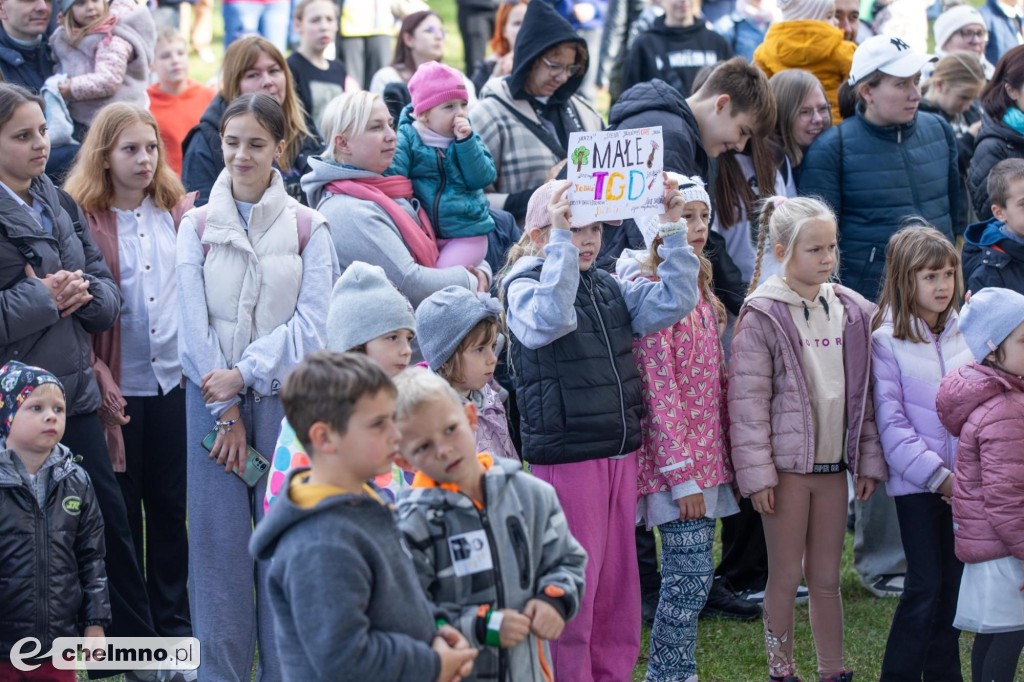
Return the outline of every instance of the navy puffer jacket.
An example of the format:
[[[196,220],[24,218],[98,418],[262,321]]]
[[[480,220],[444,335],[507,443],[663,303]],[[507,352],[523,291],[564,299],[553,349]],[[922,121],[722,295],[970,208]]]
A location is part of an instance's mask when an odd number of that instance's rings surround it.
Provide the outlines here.
[[[956,141],[952,129],[940,116],[919,111],[910,123],[882,127],[870,123],[859,108],[856,115],[822,133],[810,146],[801,165],[798,186],[800,196],[816,196],[832,207],[838,218],[841,250],[840,273],[842,283],[872,301],[877,297],[880,280],[885,268],[885,249],[889,239],[899,228],[902,220],[910,216],[921,216],[952,240],[954,215],[958,212],[959,182]]]
[[[1005,288],[1020,292],[1024,291],[1024,245],[1002,232],[1003,223],[992,217],[989,221],[976,223],[968,227],[965,233],[965,243],[963,247],[963,277],[966,288],[974,293],[987,286]]]
[[[991,205],[988,189],[988,181],[989,173],[996,164],[1008,158],[1024,158],[1024,136],[1000,121],[993,120],[987,113],[983,115],[981,127],[975,141],[974,154],[971,159],[968,174],[968,186],[975,211],[979,220],[983,221],[992,217]]]

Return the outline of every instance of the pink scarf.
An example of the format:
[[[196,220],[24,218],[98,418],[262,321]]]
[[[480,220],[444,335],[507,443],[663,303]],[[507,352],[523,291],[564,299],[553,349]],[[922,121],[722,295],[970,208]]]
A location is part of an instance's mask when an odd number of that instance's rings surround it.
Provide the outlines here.
[[[373,202],[385,210],[398,229],[415,262],[424,267],[434,268],[439,255],[435,237],[427,215],[422,206],[418,209],[419,225],[394,199],[411,199],[413,195],[411,181],[403,176],[366,177],[347,180],[336,180],[326,184],[326,189],[333,194],[343,194],[359,199]]]

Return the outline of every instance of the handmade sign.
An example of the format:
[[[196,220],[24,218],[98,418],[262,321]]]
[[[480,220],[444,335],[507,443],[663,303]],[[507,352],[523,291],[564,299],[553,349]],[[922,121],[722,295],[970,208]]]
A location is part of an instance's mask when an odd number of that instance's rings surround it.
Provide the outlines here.
[[[611,221],[663,212],[663,198],[664,192],[662,127],[598,132],[570,133],[567,179],[573,184],[569,191],[573,224],[585,224],[600,221]]]

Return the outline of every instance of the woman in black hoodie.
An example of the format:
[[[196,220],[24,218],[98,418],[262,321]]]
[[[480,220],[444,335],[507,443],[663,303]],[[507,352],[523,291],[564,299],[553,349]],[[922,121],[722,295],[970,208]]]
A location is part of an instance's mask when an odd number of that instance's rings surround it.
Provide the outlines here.
[[[496,183],[486,191],[491,208],[510,211],[521,225],[528,201],[535,190],[557,174],[568,155],[568,137],[571,132],[603,130],[603,122],[596,109],[576,94],[589,65],[586,43],[547,2],[530,2],[516,40],[512,74],[502,79],[488,82],[470,113],[473,125],[493,156],[498,173]]]

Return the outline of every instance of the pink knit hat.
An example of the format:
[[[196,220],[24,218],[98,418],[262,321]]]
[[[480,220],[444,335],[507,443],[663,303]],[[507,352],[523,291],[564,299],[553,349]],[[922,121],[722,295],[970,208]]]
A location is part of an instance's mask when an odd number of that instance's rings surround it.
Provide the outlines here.
[[[419,115],[445,102],[456,99],[469,102],[468,93],[463,76],[459,71],[436,61],[429,61],[420,65],[408,83],[414,114]]]

